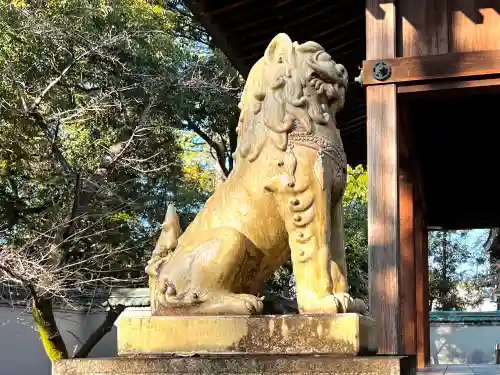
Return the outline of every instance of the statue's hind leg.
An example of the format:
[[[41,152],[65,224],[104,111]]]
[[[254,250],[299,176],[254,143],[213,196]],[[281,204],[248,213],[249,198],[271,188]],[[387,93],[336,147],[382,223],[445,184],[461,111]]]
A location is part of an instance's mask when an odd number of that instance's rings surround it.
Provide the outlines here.
[[[156,315],[247,315],[261,313],[263,306],[261,299],[250,294],[234,293],[238,288],[238,282],[237,277],[246,255],[253,245],[243,234],[232,228],[216,228],[207,233],[199,235],[204,237],[198,247],[189,251],[176,251],[165,265],[160,270],[158,279],[160,295],[159,302],[161,306]]]

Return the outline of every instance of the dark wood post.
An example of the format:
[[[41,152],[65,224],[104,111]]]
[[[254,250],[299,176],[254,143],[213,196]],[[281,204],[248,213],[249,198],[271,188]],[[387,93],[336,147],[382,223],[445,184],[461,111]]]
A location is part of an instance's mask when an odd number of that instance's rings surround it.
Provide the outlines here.
[[[400,261],[399,265],[400,277],[400,312],[402,345],[400,354],[409,355],[417,355],[417,330],[416,297],[415,226],[415,181],[413,149],[410,124],[406,116],[405,107],[401,105],[398,107],[399,113],[399,178],[399,210],[400,232]]]
[[[398,134],[395,84],[367,86],[367,163],[369,184],[368,189],[368,211],[369,279],[369,303],[371,313],[376,320],[379,328],[379,354],[396,354],[401,352],[402,346],[400,331],[400,321],[399,230],[398,147]],[[382,0],[366,0],[366,49],[367,59],[396,58],[396,17],[394,1]]]
[[[415,212],[415,251],[416,273],[416,301],[417,341],[417,364],[418,368],[422,368],[430,363],[430,342],[429,319],[429,294],[428,255],[428,234],[423,217],[422,207],[419,199]]]

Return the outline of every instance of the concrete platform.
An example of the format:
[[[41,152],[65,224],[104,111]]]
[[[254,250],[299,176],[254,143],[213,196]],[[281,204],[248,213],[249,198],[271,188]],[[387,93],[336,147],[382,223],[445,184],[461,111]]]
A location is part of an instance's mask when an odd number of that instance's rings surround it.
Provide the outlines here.
[[[377,341],[375,321],[368,317],[355,314],[340,314],[324,316],[291,315],[269,316],[183,316],[168,317],[162,316],[121,318],[118,323],[118,356],[145,355],[186,354],[322,354],[368,355],[377,353]]]
[[[472,364],[470,365],[435,365],[418,371],[417,374],[420,375],[471,375],[475,374],[479,375],[500,375],[500,365],[482,364]]]
[[[174,358],[163,357],[149,358],[84,359],[62,360],[53,362],[52,375],[178,375],[182,374],[199,375],[276,375],[284,374],[293,375],[312,375],[316,374],[329,375],[411,375],[415,374],[415,358],[403,357],[386,357],[382,356],[366,357],[344,357],[324,355],[252,355],[214,356]]]

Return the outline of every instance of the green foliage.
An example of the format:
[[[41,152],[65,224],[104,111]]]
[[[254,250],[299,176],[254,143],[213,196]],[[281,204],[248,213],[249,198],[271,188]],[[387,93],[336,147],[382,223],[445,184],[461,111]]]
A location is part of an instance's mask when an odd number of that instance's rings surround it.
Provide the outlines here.
[[[237,95],[220,83],[235,80],[234,71],[219,53],[199,46],[189,35],[182,35],[179,24],[193,21],[161,5],[143,0],[79,0],[14,2],[0,0],[0,127],[0,241],[36,260],[55,244],[67,265],[107,254],[106,261],[95,262],[92,269],[81,268],[68,282],[96,286],[98,282],[85,281],[112,277],[131,283],[144,281],[144,269],[168,204],[175,203],[185,226],[206,200],[215,183],[214,177],[189,150],[189,143],[183,135],[199,131],[209,138],[225,131],[224,117],[237,101]],[[79,205],[70,231],[66,226],[78,199]],[[56,242],[62,233],[62,243]],[[92,185],[96,192],[88,192]]]
[[[144,269],[168,204],[176,203],[184,227],[199,209],[215,186],[216,178],[206,163],[212,152],[225,175],[232,166],[230,155],[235,145],[236,103],[242,80],[223,56],[210,46],[211,40],[179,1],[156,2],[143,0],[56,0],[14,1],[0,0],[0,182],[0,283],[17,283],[28,289],[37,302],[47,308],[33,311],[47,353],[51,359],[68,357],[52,313],[52,300],[80,303],[81,294],[118,286],[138,285],[145,282]],[[209,146],[197,149],[200,136]],[[95,345],[95,341],[85,346],[85,354]]]
[[[346,188],[344,195],[343,202],[344,207],[348,207],[352,204],[367,204],[367,198],[368,176],[366,170],[363,166],[359,165],[354,168],[348,166],[348,178]]]
[[[470,256],[469,252],[470,250],[466,243],[467,235],[467,231],[434,231],[429,233],[429,297],[430,303],[434,302],[437,308],[441,310],[463,309],[468,301],[461,294],[460,296],[458,287],[465,278],[465,273],[462,268]]]
[[[368,238],[367,215],[367,202],[368,178],[366,169],[362,166],[358,166],[355,168],[348,167],[348,179],[343,201],[344,211],[345,245],[347,266],[348,266],[348,279],[350,292],[353,296],[367,300],[368,294]]]

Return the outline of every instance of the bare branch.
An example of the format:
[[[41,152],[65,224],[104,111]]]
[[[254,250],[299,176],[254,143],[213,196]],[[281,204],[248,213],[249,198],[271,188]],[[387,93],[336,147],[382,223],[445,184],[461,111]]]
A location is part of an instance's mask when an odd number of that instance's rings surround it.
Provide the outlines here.
[[[85,52],[76,57],[75,59],[62,70],[61,74],[51,81],[34,101],[30,111],[35,111],[49,91],[63,78],[76,63],[91,53],[91,51],[85,51]]]
[[[85,358],[103,337],[109,332],[110,332],[115,322],[120,315],[125,309],[125,306],[121,305],[117,305],[116,307],[111,307],[108,312],[104,321],[90,336],[85,343],[75,354],[73,358]]]
[[[187,124],[188,128],[195,132],[197,134],[213,149],[216,154],[216,159],[225,177],[229,175],[230,171],[227,169],[226,162],[226,157],[223,146],[214,140],[205,133],[201,128],[191,121],[187,119]]]

